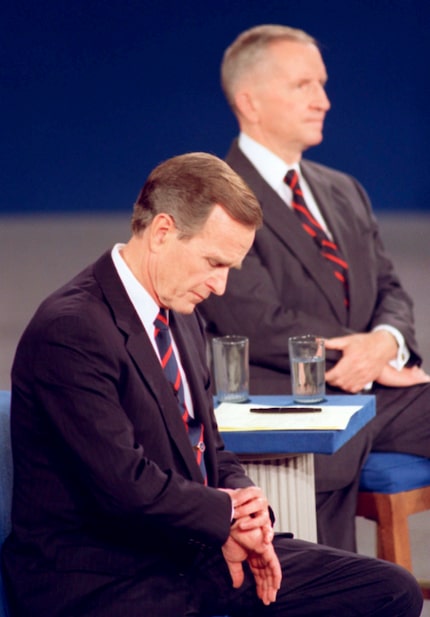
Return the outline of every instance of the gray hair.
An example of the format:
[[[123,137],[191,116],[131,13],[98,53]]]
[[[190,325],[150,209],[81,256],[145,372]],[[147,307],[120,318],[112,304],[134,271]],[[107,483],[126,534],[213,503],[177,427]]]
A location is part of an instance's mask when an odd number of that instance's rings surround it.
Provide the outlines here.
[[[244,75],[258,64],[264,60],[267,49],[273,44],[280,41],[291,41],[318,46],[315,39],[302,30],[282,25],[260,25],[242,32],[226,50],[224,54],[221,66],[221,85],[227,100],[231,107],[235,111],[234,99],[238,82]]]

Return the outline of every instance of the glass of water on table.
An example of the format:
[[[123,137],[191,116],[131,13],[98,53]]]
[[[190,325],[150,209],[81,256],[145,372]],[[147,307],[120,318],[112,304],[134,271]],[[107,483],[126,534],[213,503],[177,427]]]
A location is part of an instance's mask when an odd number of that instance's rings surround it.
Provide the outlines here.
[[[292,392],[294,401],[301,404],[309,404],[323,401],[325,397],[325,343],[324,338],[319,336],[309,334],[307,335],[289,337],[288,344],[291,372]]]

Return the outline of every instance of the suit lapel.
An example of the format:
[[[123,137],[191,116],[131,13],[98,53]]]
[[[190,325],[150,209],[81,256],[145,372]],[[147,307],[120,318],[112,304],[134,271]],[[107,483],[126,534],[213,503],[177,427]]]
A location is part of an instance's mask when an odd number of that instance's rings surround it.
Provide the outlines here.
[[[304,231],[298,218],[292,211],[262,178],[253,166],[234,143],[227,157],[227,161],[245,180],[255,194],[263,210],[264,222],[266,227],[296,256],[332,307],[339,320],[345,324],[347,317],[347,312],[344,305],[342,288],[335,279],[328,263],[321,257],[318,247],[309,235]],[[330,191],[327,187],[323,191]],[[323,210],[324,217],[327,212]]]
[[[142,381],[151,391],[158,404],[173,445],[184,460],[193,480],[202,481],[201,475],[188,437],[184,428],[177,401],[171,388],[167,383],[163,370],[144,328],[127,294],[117,273],[111,258],[110,252],[106,252],[94,265],[94,274],[104,294],[107,303],[112,311],[116,325],[123,333],[127,350],[141,377]]]

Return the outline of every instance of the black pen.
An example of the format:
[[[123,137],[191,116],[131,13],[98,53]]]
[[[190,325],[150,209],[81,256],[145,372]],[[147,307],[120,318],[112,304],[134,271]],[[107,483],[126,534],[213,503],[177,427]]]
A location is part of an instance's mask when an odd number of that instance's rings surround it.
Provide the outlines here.
[[[321,412],[323,408],[317,407],[272,407],[268,408],[251,408],[249,412],[260,413],[312,413]]]

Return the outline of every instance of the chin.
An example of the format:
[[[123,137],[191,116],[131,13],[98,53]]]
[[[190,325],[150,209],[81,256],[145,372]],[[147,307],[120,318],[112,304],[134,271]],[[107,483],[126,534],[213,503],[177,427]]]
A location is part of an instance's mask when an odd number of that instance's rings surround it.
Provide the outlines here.
[[[187,315],[192,313],[195,309],[196,305],[191,303],[183,304],[178,303],[178,305],[176,306],[172,306],[173,310],[178,313]]]
[[[312,139],[310,139],[309,142],[309,147],[319,145],[323,140],[323,135],[322,131],[320,131],[312,137],[314,138]]]

